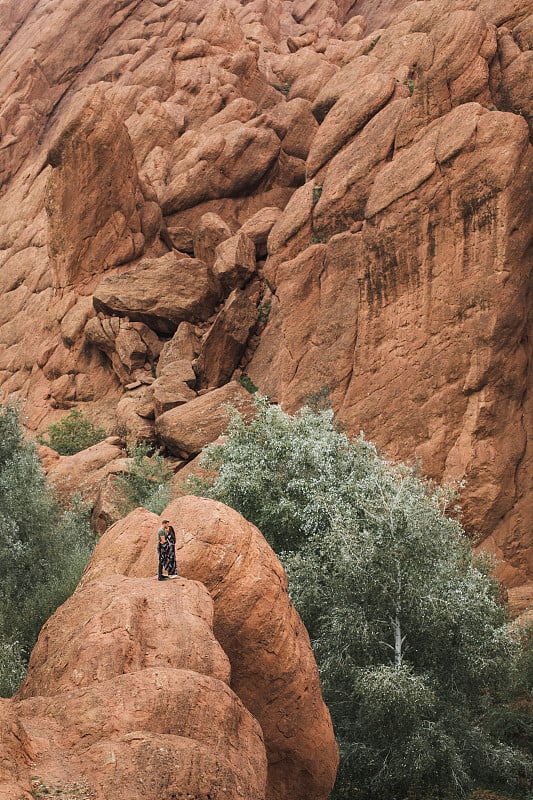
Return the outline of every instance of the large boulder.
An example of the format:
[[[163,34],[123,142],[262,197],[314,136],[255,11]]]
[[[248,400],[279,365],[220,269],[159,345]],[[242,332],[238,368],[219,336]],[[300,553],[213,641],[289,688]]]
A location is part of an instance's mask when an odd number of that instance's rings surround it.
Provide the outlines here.
[[[30,775],[35,789],[45,794],[72,791],[74,787],[99,800],[111,797],[159,800],[163,796],[221,797],[264,800],[266,788],[266,755],[261,727],[230,687],[230,662],[213,633],[213,601],[203,584],[183,578],[159,584],[155,576],[155,542],[159,518],[141,508],[103,535],[77,591],[45,625],[32,655],[27,677],[16,698],[0,711],[6,725],[2,737],[8,747],[4,760],[7,786],[18,792],[30,791]],[[145,578],[135,574],[134,566],[144,554],[151,554]]]
[[[187,361],[191,362],[196,359],[200,351],[200,340],[195,328],[191,323],[185,321],[180,323],[173,337],[165,342],[161,350],[160,356],[156,368],[156,374],[158,378],[164,369],[176,361]]]
[[[234,511],[215,501],[186,496],[172,502],[163,513],[176,529],[178,570],[181,576],[206,585],[214,601],[214,633],[231,663],[231,686],[261,725],[268,757],[268,781],[266,797],[278,800],[295,800],[308,797],[327,798],[333,784],[338,756],[328,711],[321,698],[318,674],[307,633],[288,596],[286,576],[278,560],[258,530]],[[83,585],[108,580],[108,576],[128,575],[130,579],[154,575],[156,570],[155,533],[158,522],[155,516],[139,509],[107,531],[98,544],[83,580]]]
[[[256,269],[256,253],[254,241],[241,231],[218,245],[216,249],[216,256],[212,270],[226,290],[241,288],[254,276]]]
[[[202,260],[210,266],[213,266],[216,256],[216,248],[223,242],[231,237],[231,230],[229,226],[220,216],[214,213],[206,213],[201,216],[196,225],[193,232],[193,245],[195,257]]]
[[[56,286],[62,287],[79,282],[110,267],[130,261],[143,253],[145,238],[141,230],[140,211],[144,201],[140,187],[132,144],[125,126],[112,107],[97,91],[80,110],[76,110],[48,152],[48,160],[53,168],[47,184],[46,205],[49,221],[49,236],[48,247]]]
[[[272,119],[276,131],[282,142],[282,148],[289,155],[305,160],[308,155],[311,144],[318,129],[318,124],[311,111],[311,102],[302,98],[296,98],[288,102],[281,103],[270,110],[269,114]]]
[[[157,359],[162,348],[162,343],[154,332],[148,326],[141,322],[130,322],[129,318],[107,317],[101,313],[97,316],[91,317],[85,325],[84,332],[86,340],[107,355],[111,362],[115,373],[122,384],[126,386],[138,377],[143,377],[147,371],[151,372],[153,365]]]
[[[193,388],[198,380],[190,362],[186,360],[172,362],[161,370],[158,377],[151,386],[154,411],[156,417],[176,406],[188,402],[196,397],[196,393]]]
[[[61,456],[53,450],[44,446],[38,446],[38,453],[43,464],[49,482],[53,487],[56,494],[62,502],[66,503],[74,494],[79,494],[84,501],[93,503],[97,502],[100,491],[109,476],[113,476],[126,470],[126,454],[122,440],[115,436],[111,436],[92,446],[70,456]]]
[[[227,429],[229,422],[228,406],[234,407],[246,418],[252,417],[256,411],[252,397],[236,380],[222,387],[206,393],[185,404],[172,409],[158,417],[156,421],[156,430],[158,438],[173,454],[185,457],[197,454],[208,444],[213,442]]]
[[[363,78],[375,71],[379,64],[379,60],[370,55],[364,55],[348,63],[336,73],[332,77],[321,90],[312,106],[312,112],[320,124],[323,121],[326,115],[343,94],[354,90]]]
[[[236,121],[207,134],[198,141],[196,137],[193,145],[184,157],[173,166],[169,181],[162,194],[162,209],[167,214],[189,208],[207,200],[242,194],[251,190],[258,185],[275,161],[279,153],[280,141],[272,129],[255,127]]]
[[[307,178],[313,177],[320,168],[337,153],[357,131],[361,129],[386,102],[391,96],[395,87],[395,81],[391,76],[369,75],[362,78],[358,86],[340,97],[326,117],[312,143],[307,160]]]
[[[205,320],[212,314],[219,297],[218,285],[210,269],[203,261],[182,256],[173,251],[157,259],[143,259],[135,269],[106,277],[99,283],[94,292],[93,301],[96,309],[105,313],[128,317],[131,321],[139,321],[164,334],[173,333],[181,321]]]
[[[258,308],[259,286],[252,284],[244,290],[234,289],[203,339],[201,352],[196,364],[200,384],[212,388],[216,388],[227,383],[239,365],[251,334],[257,324],[259,315]]]
[[[257,212],[244,222],[240,230],[240,232],[248,236],[254,243],[257,258],[262,258],[267,255],[266,244],[270,231],[281,215],[281,209],[275,206],[273,207],[266,207]]]
[[[5,798],[29,798],[32,788],[47,794],[81,790],[95,799],[153,800],[182,796],[261,800],[327,799],[333,785],[338,756],[328,711],[322,700],[316,666],[305,629],[289,599],[285,572],[259,531],[236,512],[217,502],[185,496],[164,510],[176,529],[180,576],[173,581],[157,582],[156,532],[161,520],[156,515],[139,508],[108,530],[100,540],[76,592],[44,626],[30,661],[27,677],[14,701],[0,701],[2,759],[0,766]]]

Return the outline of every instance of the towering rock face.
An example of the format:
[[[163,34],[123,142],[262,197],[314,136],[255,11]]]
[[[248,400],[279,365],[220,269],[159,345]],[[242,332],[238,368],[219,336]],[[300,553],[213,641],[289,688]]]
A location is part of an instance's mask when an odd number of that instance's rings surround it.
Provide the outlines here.
[[[290,411],[327,386],[334,409],[350,434],[362,430],[392,457],[420,460],[424,472],[439,480],[466,481],[461,495],[465,523],[477,542],[501,558],[500,574],[512,588],[533,584],[530,519],[532,499],[530,297],[531,267],[531,56],[533,17],[530,0],[426,0],[422,2],[260,0],[91,2],[38,0],[0,9],[0,183],[0,392],[27,397],[28,427],[39,431],[74,405],[127,438],[154,438],[182,457],[197,453],[195,408],[211,408],[220,419],[219,401],[243,374]]]
[[[304,626],[288,599],[286,578],[280,564],[257,529],[220,503],[187,497],[171,505],[165,513],[177,526],[180,579],[159,583],[154,576],[157,569],[156,534],[160,518],[140,508],[104,533],[75,593],[45,624],[32,654],[26,679],[14,701],[0,704],[2,755],[0,773],[5,800],[29,798],[32,784],[46,793],[64,793],[75,787],[94,800],[141,800],[182,798],[244,800],[327,799],[335,778],[338,756],[329,715],[321,696],[317,670]]]
[[[50,149],[47,162],[53,167],[48,181],[45,201],[49,224],[48,246],[54,285],[62,288],[78,284],[110,267],[129,262],[143,252],[145,241],[142,226],[144,200],[140,189],[133,149],[126,127],[101,95],[96,90],[74,114]],[[160,230],[158,225],[151,238]]]

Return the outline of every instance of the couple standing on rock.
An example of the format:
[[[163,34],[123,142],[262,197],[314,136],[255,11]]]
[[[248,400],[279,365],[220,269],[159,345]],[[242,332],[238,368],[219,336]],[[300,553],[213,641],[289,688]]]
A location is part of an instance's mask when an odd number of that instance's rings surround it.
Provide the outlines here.
[[[161,526],[158,530],[158,543],[157,547],[158,553],[158,580],[172,579],[177,577],[177,569],[175,553],[175,546],[176,538],[174,529],[170,524],[169,520],[163,520]],[[163,576],[163,569],[167,574]]]

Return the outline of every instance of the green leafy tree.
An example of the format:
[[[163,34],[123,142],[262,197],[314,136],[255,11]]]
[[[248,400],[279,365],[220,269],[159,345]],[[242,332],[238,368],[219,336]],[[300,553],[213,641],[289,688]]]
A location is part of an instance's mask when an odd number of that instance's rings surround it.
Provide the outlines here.
[[[86,509],[76,500],[70,510],[63,512],[49,490],[33,443],[25,441],[17,407],[9,405],[0,408],[0,574],[2,578],[0,585],[0,695],[10,695],[17,687],[25,662],[35,642],[42,624],[73,591],[90,554],[93,540]]]
[[[152,453],[149,445],[141,442],[132,446],[129,451],[130,461],[129,472],[119,476],[115,483],[122,497],[117,503],[120,513],[125,515],[135,508],[141,506],[154,513],[160,514],[170,501],[170,484],[172,477],[172,472],[167,466],[163,457],[157,453]]]
[[[39,442],[52,448],[61,455],[72,455],[96,444],[104,439],[107,435],[105,430],[94,426],[83,414],[80,410],[75,409],[69,414],[57,423],[48,426],[48,439],[38,437]]]
[[[284,562],[289,578],[291,595],[310,632],[341,751],[341,765],[334,797],[387,798],[426,797],[434,791],[456,797],[477,784],[524,789],[530,769],[527,757],[505,740],[505,731],[497,723],[496,709],[507,709],[517,680],[522,640],[512,632],[486,559],[475,559],[460,524],[445,513],[454,495],[421,479],[414,469],[386,462],[362,436],[351,440],[336,427],[331,410],[303,409],[293,417],[259,397],[256,418],[248,424],[234,412],[225,443],[208,447],[201,462],[213,478],[192,481],[192,489],[233,506],[260,528]]]
[[[298,549],[312,534],[330,529],[335,502],[349,503],[351,483],[347,476],[358,474],[365,469],[367,444],[362,440],[352,447],[344,434],[336,430],[332,411],[326,408],[318,414],[306,406],[294,417],[287,415],[277,406],[272,406],[265,397],[254,396],[258,415],[247,424],[238,413],[229,408],[230,420],[227,443],[211,445],[204,450],[201,461],[203,467],[216,473],[216,481],[192,477],[187,485],[191,491],[218,499],[237,510],[259,527],[276,552]]]

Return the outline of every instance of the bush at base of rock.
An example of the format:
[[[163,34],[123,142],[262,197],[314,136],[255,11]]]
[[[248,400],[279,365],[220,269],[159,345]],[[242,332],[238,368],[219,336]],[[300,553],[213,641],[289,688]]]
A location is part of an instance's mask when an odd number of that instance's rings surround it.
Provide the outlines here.
[[[9,696],[17,687],[23,664],[35,642],[42,624],[73,591],[90,555],[93,541],[85,508],[77,502],[64,514],[46,484],[44,474],[33,443],[25,441],[17,407],[1,406],[0,412],[0,567],[0,696]]]
[[[53,424],[48,427],[48,441],[42,436],[38,436],[39,443],[48,446],[61,455],[72,455],[96,444],[106,438],[107,434],[105,430],[95,427],[83,414],[80,410],[75,409],[58,423]]]
[[[124,516],[136,507],[142,507],[154,513],[161,513],[170,500],[170,483],[173,475],[166,465],[164,459],[157,453],[150,455],[150,446],[145,443],[137,443],[130,448],[130,467],[128,472],[119,476],[116,481],[116,486],[123,499],[117,501],[118,510]]]

